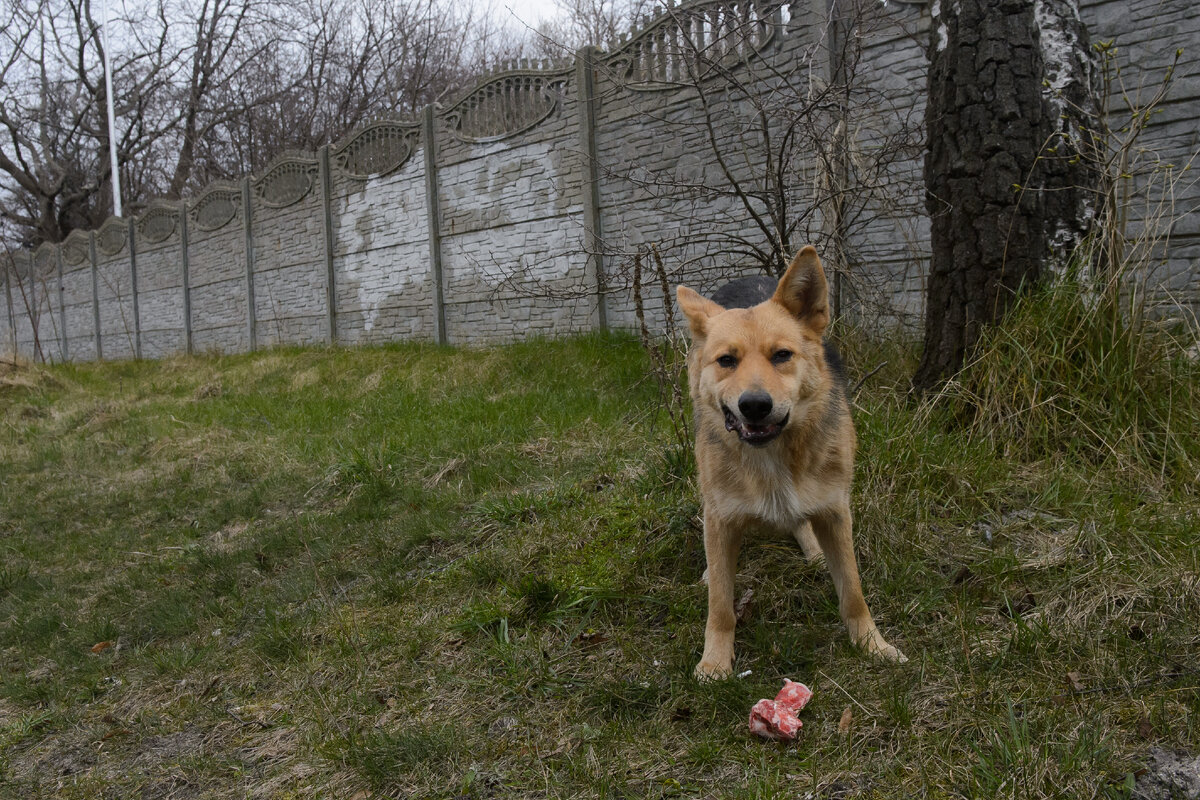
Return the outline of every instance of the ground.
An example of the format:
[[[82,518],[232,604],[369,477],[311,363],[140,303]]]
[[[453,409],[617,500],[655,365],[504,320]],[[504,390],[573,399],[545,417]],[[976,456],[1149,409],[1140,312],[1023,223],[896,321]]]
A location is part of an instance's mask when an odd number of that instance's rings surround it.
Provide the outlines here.
[[[887,360],[853,404],[861,443],[853,507],[866,596],[884,633],[912,659],[902,666],[873,663],[848,645],[829,578],[789,541],[757,540],[745,548],[738,591],[753,590],[738,630],[738,679],[701,686],[690,677],[701,648],[705,596],[695,480],[637,341],[618,335],[465,351],[420,345],[352,350],[318,349],[75,366],[5,366],[0,398],[0,796],[81,798],[328,797],[1131,797],[1166,797],[1152,780],[1200,753],[1200,600],[1195,483],[1175,462],[1121,467],[1081,452],[1019,457],[903,393],[911,357],[847,341],[852,382]],[[815,688],[797,743],[771,744],[748,735],[749,706],[777,691],[786,676]]]

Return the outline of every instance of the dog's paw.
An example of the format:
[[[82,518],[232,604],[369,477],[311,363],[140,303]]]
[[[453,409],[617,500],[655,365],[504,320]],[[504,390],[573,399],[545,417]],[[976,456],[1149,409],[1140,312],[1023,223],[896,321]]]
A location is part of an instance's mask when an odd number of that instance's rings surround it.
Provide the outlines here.
[[[899,649],[889,644],[883,643],[881,646],[873,650],[872,656],[881,661],[899,664],[905,663],[909,660]]]
[[[702,660],[696,666],[694,672],[694,676],[696,680],[702,683],[727,679],[732,675],[732,665],[727,663],[723,664]]]
[[[864,653],[877,660],[892,663],[904,663],[908,660],[900,650],[888,643],[871,623],[866,632],[858,636],[852,636],[852,642]]]

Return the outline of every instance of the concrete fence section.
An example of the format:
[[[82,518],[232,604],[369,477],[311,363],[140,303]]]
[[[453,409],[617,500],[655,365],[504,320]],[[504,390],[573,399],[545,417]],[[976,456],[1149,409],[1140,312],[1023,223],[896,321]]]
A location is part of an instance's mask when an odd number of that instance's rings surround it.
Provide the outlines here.
[[[831,269],[837,311],[875,325],[917,325],[922,313],[929,232],[923,181],[925,88],[930,16],[923,2],[860,3],[852,12],[823,0],[697,0],[665,10],[607,52],[585,47],[571,63],[517,62],[485,77],[445,106],[429,106],[417,119],[379,119],[316,153],[286,153],[241,182],[212,184],[192,199],[152,202],[134,219],[109,219],[95,231],[73,231],[64,242],[16,254],[3,271],[0,348],[47,361],[158,357],[182,352],[240,352],[283,344],[364,343],[403,340],[476,343],[638,324],[633,272],[646,289],[640,304],[650,326],[662,326],[668,309],[660,285],[685,282],[704,292],[735,276],[763,269],[758,254],[771,247],[763,223],[768,192],[786,204],[791,247],[816,242]],[[1191,0],[1086,0],[1081,11],[1094,41],[1116,39],[1125,88],[1150,87],[1177,60],[1172,91],[1139,146],[1147,166],[1139,180],[1160,183],[1146,204],[1131,211],[1131,235],[1168,217],[1145,279],[1153,301],[1194,313],[1200,302],[1200,190],[1189,165],[1200,146],[1200,14]],[[824,88],[848,82],[855,87],[838,101],[775,116],[780,97],[821,97]],[[785,152],[771,138],[790,133],[799,144]],[[1123,98],[1116,96],[1109,115],[1120,120]]]

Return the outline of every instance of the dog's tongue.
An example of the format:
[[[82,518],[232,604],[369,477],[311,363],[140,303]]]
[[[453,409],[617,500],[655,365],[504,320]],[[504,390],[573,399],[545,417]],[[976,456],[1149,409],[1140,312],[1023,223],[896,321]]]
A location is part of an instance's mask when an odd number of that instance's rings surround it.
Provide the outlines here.
[[[736,418],[733,413],[726,410],[725,426],[728,431],[736,432],[743,441],[753,443],[770,440],[778,433],[781,427],[781,423],[756,424],[744,422]]]

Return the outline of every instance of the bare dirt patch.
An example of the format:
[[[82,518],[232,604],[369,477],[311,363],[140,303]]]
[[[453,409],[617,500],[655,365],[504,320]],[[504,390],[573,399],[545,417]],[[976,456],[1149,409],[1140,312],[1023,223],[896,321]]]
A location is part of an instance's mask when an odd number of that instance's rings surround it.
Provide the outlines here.
[[[1135,800],[1200,800],[1200,756],[1190,755],[1183,751],[1164,750],[1156,747],[1149,751],[1149,761],[1145,773],[1138,777],[1136,787],[1132,795]]]

